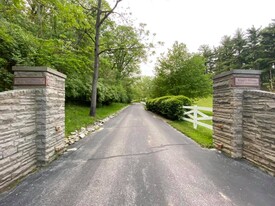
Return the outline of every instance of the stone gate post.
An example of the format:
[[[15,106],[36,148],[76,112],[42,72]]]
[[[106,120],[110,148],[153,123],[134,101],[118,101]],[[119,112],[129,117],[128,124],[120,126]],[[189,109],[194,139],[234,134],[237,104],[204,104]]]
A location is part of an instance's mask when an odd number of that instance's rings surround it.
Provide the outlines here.
[[[214,81],[213,112],[213,139],[215,147],[230,155],[231,157],[236,158],[242,158],[242,147],[243,143],[242,136],[242,132],[243,94],[243,90],[252,90],[260,88],[260,71],[252,70],[233,70],[215,76]]]
[[[36,97],[36,144],[37,157],[38,165],[43,165],[49,162],[54,159],[56,155],[63,150],[65,146],[64,142],[65,132],[65,83],[66,75],[49,68],[45,67],[14,66],[13,69],[15,77],[14,78],[14,89],[35,89]]]

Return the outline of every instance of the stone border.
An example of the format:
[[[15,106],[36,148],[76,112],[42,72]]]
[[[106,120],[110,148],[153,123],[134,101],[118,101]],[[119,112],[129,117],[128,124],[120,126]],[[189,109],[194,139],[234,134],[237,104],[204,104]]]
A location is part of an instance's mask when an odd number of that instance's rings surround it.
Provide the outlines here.
[[[274,93],[272,92],[265,91],[259,90],[250,90],[248,91],[244,91],[244,93],[258,94],[259,95],[263,97],[272,97],[273,98],[274,97]]]
[[[125,107],[111,115],[101,120],[97,121],[90,125],[89,125],[85,128],[86,127],[81,127],[80,131],[76,130],[73,132],[71,132],[71,135],[70,135],[64,139],[66,146],[65,146],[66,148],[71,145],[86,137],[90,134],[97,131],[103,127],[103,125],[111,119],[115,117],[119,114],[125,109],[129,106],[129,105]]]
[[[228,71],[217,75],[213,78],[214,80],[219,78],[234,74],[249,75],[260,75],[262,72],[258,70],[230,70],[232,71]]]
[[[13,66],[12,69],[14,72],[23,72],[21,71],[28,72],[47,72],[53,74],[57,76],[65,79],[67,76],[61,73],[56,70],[54,70],[48,67],[42,66],[37,66],[33,67],[29,66]]]

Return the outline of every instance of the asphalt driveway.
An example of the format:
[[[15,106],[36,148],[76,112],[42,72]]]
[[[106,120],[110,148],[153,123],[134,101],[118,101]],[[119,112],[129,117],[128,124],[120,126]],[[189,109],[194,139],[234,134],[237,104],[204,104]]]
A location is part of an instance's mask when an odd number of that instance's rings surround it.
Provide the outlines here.
[[[238,161],[228,158],[215,150],[203,149],[191,140],[174,129],[153,114],[144,110],[142,105],[135,104],[122,111],[118,116],[112,119],[104,125],[104,129],[92,134],[71,147],[76,148],[66,153],[47,167],[28,177],[13,190],[0,195],[0,206],[57,206],[124,205],[176,205],[197,206],[210,205],[271,206],[275,206],[275,178],[268,175],[244,161]]]

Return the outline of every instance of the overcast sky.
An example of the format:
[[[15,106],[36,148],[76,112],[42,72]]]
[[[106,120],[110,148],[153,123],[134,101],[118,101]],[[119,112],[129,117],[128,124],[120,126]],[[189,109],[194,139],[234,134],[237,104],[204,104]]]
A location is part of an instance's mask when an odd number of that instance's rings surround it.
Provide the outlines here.
[[[164,48],[159,48],[159,52],[166,51],[166,48],[170,48],[175,41],[178,41],[186,44],[190,52],[196,52],[200,45],[205,44],[212,46],[217,46],[224,35],[234,35],[237,28],[241,28],[245,30],[249,28],[253,25],[257,28],[261,26],[265,27],[271,22],[271,19],[275,19],[275,0],[188,0],[123,0],[119,5],[119,10],[129,7],[129,11],[132,12],[132,17],[136,23],[146,23],[148,28],[152,33],[156,33],[156,37],[157,41],[163,41],[165,44]],[[141,67],[143,75],[153,75],[152,70],[154,66],[154,60],[157,56],[152,59],[153,63],[142,64]]]

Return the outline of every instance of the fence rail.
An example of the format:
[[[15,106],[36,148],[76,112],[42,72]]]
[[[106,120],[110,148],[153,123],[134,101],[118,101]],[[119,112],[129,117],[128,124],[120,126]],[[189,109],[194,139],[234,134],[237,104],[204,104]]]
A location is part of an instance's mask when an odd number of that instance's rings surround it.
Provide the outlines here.
[[[213,130],[213,126],[199,121],[204,120],[212,120],[212,116],[209,116],[205,114],[202,112],[200,111],[208,111],[213,112],[213,109],[208,107],[199,107],[196,105],[194,106],[183,106],[184,109],[188,109],[191,110],[186,112],[185,111],[184,116],[188,116],[188,119],[187,117],[183,117],[183,120],[193,123],[194,130],[195,128],[196,130],[198,125],[199,125],[207,128],[211,130]]]

